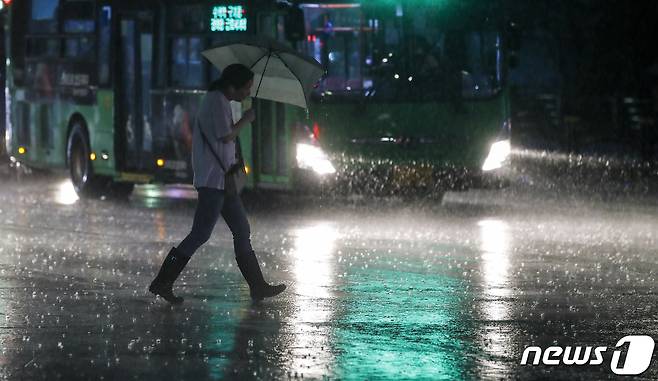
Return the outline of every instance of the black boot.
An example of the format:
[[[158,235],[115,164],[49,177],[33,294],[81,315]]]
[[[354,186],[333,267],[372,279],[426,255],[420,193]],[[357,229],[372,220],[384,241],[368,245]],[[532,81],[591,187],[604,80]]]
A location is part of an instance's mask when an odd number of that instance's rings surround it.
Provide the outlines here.
[[[265,281],[256,256],[253,250],[251,253],[247,253],[240,256],[236,257],[236,261],[243,276],[249,285],[251,299],[258,302],[266,297],[272,297],[278,295],[286,289],[286,285],[284,284],[273,286],[269,284]]]
[[[158,274],[149,287],[149,291],[164,298],[164,299],[173,304],[178,304],[182,303],[184,299],[173,294],[172,287],[174,282],[188,262],[190,258],[179,253],[175,247],[172,247],[166,258],[165,258]]]

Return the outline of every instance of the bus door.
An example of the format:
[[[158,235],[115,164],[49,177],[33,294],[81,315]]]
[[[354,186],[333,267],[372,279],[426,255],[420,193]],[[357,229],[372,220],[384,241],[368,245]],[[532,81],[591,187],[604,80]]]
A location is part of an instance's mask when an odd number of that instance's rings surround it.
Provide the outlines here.
[[[119,150],[124,155],[119,155],[119,167],[124,170],[152,170],[155,166],[153,155],[153,148],[151,106],[152,71],[153,51],[153,11],[147,10],[120,12],[118,23],[120,39],[119,43],[117,76],[115,105]]]
[[[292,147],[290,128],[286,128],[286,112],[290,106],[281,103],[254,98],[253,102],[257,117],[254,126],[253,136],[254,166],[256,175],[257,187],[266,188],[287,188],[290,183],[290,173],[291,157],[289,153]],[[258,18],[258,34],[283,41],[283,29],[284,19],[283,15],[275,13],[259,13]],[[258,86],[258,82],[254,80],[254,87]]]

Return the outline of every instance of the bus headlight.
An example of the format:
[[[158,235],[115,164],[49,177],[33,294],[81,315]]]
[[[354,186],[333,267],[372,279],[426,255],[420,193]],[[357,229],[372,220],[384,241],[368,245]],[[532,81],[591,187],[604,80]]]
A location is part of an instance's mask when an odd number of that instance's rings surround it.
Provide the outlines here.
[[[482,167],[482,171],[488,171],[500,168],[509,156],[511,152],[511,147],[510,140],[502,140],[496,142],[491,145],[490,151]]]
[[[320,147],[314,145],[303,143],[298,143],[297,145],[296,156],[297,164],[299,168],[312,170],[318,174],[323,175],[335,173],[335,169],[324,152]]]

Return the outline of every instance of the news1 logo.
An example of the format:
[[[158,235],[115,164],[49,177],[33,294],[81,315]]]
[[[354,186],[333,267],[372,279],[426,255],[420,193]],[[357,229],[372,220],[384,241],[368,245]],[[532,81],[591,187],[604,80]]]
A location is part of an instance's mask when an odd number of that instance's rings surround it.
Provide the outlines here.
[[[531,346],[524,349],[521,361],[521,365],[527,365],[531,354],[533,355],[532,361],[531,365],[539,365],[540,361],[545,365],[549,366],[562,364],[567,365],[600,365],[604,362],[603,355],[608,348],[604,346],[596,347],[587,346],[585,347],[577,346],[573,347],[569,346],[564,347],[556,346],[552,346],[543,350],[539,347]],[[611,368],[612,372],[618,375],[638,375],[647,370],[650,364],[653,354],[655,343],[652,337],[644,335],[632,335],[624,337],[617,342],[615,349],[629,343],[624,363],[620,368],[619,364],[622,350],[614,350],[611,361]]]

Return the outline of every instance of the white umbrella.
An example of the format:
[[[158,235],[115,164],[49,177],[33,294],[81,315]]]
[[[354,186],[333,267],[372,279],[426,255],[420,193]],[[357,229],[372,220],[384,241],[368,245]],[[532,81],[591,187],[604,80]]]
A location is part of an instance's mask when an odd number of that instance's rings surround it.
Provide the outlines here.
[[[228,40],[202,52],[202,55],[221,71],[230,64],[239,63],[250,68],[254,73],[254,82],[257,86],[252,87],[251,95],[258,98],[281,102],[307,108],[311,91],[324,72],[321,65],[314,59],[303,55],[289,47],[269,38],[254,36],[248,36],[237,39]]]

